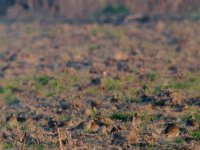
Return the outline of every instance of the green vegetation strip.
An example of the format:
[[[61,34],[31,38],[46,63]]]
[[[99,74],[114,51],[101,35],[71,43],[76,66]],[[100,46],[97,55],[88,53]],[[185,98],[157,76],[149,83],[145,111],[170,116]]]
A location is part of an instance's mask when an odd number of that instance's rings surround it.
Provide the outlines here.
[[[113,120],[117,120],[126,121],[131,120],[132,116],[133,118],[134,113],[130,113],[120,112],[116,112],[112,114],[111,113],[110,118]]]

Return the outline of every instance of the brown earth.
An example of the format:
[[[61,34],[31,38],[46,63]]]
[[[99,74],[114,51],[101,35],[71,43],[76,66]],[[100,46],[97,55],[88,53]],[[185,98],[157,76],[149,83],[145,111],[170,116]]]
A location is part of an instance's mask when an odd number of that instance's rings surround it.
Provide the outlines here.
[[[119,26],[90,24],[84,25],[73,25],[65,24],[43,25],[38,23],[28,24],[19,23],[9,24],[0,24],[0,113],[0,149],[14,148],[21,149],[58,149],[62,145],[66,149],[191,149],[199,149],[200,134],[199,125],[200,117],[199,113],[200,67],[200,22],[178,21],[166,22],[159,21],[146,24],[131,23]]]

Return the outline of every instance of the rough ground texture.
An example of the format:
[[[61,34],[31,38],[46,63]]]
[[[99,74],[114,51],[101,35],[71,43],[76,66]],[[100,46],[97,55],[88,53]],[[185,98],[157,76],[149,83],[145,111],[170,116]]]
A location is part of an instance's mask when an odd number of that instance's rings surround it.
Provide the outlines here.
[[[199,149],[200,133],[199,125],[200,117],[200,99],[199,95],[200,85],[200,22],[179,21],[165,22],[160,21],[144,24],[132,23],[120,26],[106,25],[79,25],[58,24],[54,25],[28,24],[0,24],[0,140],[1,149],[15,148],[20,149],[58,149],[62,145],[63,149],[154,149]]]

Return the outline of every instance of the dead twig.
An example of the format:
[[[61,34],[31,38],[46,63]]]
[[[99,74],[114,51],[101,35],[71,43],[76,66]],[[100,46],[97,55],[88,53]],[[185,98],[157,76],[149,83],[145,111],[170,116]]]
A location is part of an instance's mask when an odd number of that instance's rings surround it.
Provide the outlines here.
[[[57,127],[58,138],[60,150],[64,150],[62,146],[62,142],[60,133],[60,129],[58,128]]]

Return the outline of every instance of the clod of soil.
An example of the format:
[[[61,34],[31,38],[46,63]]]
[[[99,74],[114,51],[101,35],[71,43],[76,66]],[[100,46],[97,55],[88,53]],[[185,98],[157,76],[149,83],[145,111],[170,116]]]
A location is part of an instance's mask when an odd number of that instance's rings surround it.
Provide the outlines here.
[[[179,127],[175,124],[174,123],[171,123],[167,124],[167,125],[164,132],[167,138],[171,139],[172,138],[178,137],[180,132],[180,131]]]

